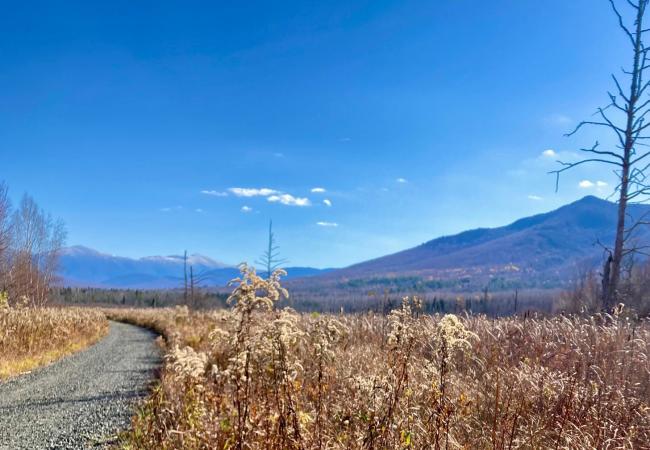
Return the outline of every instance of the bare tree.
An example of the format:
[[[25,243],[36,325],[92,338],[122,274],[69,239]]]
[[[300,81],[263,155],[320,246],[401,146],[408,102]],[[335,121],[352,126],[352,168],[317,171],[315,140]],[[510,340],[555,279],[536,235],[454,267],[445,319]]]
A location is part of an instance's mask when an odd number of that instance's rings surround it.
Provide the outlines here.
[[[183,258],[184,266],[183,264],[184,274],[184,302],[187,306],[188,298],[188,280],[187,263],[188,259],[187,250],[186,251],[185,249]]]
[[[214,273],[208,270],[203,270],[197,273],[194,272],[194,268],[191,264],[189,267],[189,272],[190,276],[189,280],[189,292],[190,298],[189,307],[196,308],[198,301],[197,301],[204,291],[200,288],[207,286],[205,285],[214,277]]]
[[[6,276],[8,271],[9,260],[10,234],[9,222],[11,209],[11,204],[8,197],[8,188],[4,182],[0,182],[0,292],[5,291],[8,280]]]
[[[18,208],[13,214],[11,221],[11,268],[9,274],[9,281],[11,296],[14,300],[25,299],[31,306],[41,306],[47,302],[50,287],[56,280],[60,251],[65,241],[66,234],[62,221],[56,221],[42,210],[30,196],[24,195]]]
[[[195,308],[197,304],[197,298],[201,292],[201,287],[206,285],[214,276],[214,273],[205,269],[195,273],[194,267],[191,263],[187,250],[185,250],[183,256],[183,299],[185,305],[191,308]]]
[[[646,140],[650,138],[644,131],[650,126],[645,117],[650,111],[650,99],[646,96],[650,81],[645,79],[646,71],[650,66],[648,59],[648,49],[644,43],[644,36],[650,29],[644,28],[643,21],[649,0],[626,0],[622,3],[626,4],[634,16],[631,28],[627,25],[623,15],[613,0],[609,0],[619,26],[624,32],[632,50],[632,61],[630,69],[623,69],[623,75],[629,83],[629,87],[624,89],[617,75],[611,75],[617,92],[608,92],[610,103],[596,110],[595,119],[581,122],[568,136],[573,135],[586,126],[602,127],[612,133],[616,144],[610,148],[602,149],[597,141],[592,147],[580,149],[589,156],[574,163],[559,161],[561,168],[550,173],[556,174],[556,191],[561,173],[587,163],[597,163],[612,167],[618,179],[618,184],[614,192],[618,197],[618,208],[616,232],[613,249],[607,249],[608,254],[603,271],[603,285],[602,300],[604,309],[611,310],[617,301],[623,260],[628,254],[644,250],[637,247],[627,247],[635,228],[646,220],[641,219],[631,225],[627,224],[629,203],[645,201],[650,193],[650,181],[645,177],[649,167],[648,158],[650,151],[641,151],[641,147],[647,147]]]
[[[272,219],[269,223],[268,240],[267,248],[256,263],[259,264],[266,269],[267,278],[277,269],[289,261],[280,257],[279,246],[276,245],[275,236],[272,227]]]

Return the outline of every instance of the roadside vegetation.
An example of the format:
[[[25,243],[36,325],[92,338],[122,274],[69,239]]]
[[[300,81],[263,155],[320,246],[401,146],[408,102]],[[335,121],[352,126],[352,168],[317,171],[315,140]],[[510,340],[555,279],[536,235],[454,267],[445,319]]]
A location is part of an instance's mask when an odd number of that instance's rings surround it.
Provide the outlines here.
[[[108,332],[108,322],[103,314],[98,310],[75,308],[23,308],[9,307],[6,303],[6,297],[0,297],[0,381],[12,376],[29,371],[87,347],[102,338]]]
[[[387,315],[372,312],[354,315],[300,314],[289,308],[277,308],[278,301],[287,294],[280,285],[281,270],[265,280],[244,266],[229,301],[231,309],[211,312],[195,312],[184,307],[161,309],[118,309],[105,311],[112,318],[152,328],[163,334],[166,355],[160,382],[134,418],[132,430],[123,436],[124,449],[201,449],[216,448],[247,449],[440,448],[644,448],[650,440],[650,327],[647,321],[626,319],[624,310],[584,317],[517,317],[489,319],[484,316],[423,315],[418,298],[405,298],[401,305]]]
[[[9,201],[7,186],[0,181],[0,380],[28,371],[91,345],[108,332],[108,321],[100,311],[76,308],[52,308],[47,306],[51,299],[51,288],[55,281],[60,249],[65,240],[65,231],[62,223],[43,211],[30,196],[25,195],[15,210]]]

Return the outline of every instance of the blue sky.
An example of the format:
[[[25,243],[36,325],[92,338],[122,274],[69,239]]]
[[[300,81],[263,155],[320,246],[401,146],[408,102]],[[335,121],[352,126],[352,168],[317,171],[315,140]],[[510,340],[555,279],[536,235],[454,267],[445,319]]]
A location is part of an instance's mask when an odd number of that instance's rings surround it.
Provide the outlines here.
[[[4,2],[0,25],[0,160],[14,200],[27,190],[46,209],[66,221],[70,244],[81,244],[114,254],[133,256],[181,253],[184,248],[230,263],[255,260],[263,248],[268,220],[273,219],[282,252],[293,265],[342,266],[413,246],[438,236],[481,226],[498,226],[530,214],[546,211],[589,194],[607,196],[614,181],[608,170],[594,167],[577,170],[564,178],[556,195],[553,178],[546,174],[558,156],[571,159],[576,149],[603,138],[591,129],[571,139],[562,135],[605,102],[611,74],[628,61],[627,48],[605,0],[479,0],[272,2],[116,1],[108,2]]]

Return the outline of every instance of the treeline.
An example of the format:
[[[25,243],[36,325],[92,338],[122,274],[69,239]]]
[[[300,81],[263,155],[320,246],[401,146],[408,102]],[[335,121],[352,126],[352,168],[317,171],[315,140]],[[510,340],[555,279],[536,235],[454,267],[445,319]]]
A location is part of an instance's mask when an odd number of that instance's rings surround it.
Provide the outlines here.
[[[463,313],[484,315],[494,317],[532,313],[550,314],[557,310],[558,290],[535,290],[491,292],[487,289],[479,293],[461,295],[452,293],[427,293],[417,296],[421,301],[421,312],[427,314]],[[279,306],[288,306],[302,312],[351,313],[373,312],[379,314],[388,314],[393,310],[400,307],[403,298],[406,294],[387,289],[382,292],[369,291],[364,294],[356,292],[346,292],[341,290],[305,291],[298,290],[290,291],[290,298],[280,301]]]
[[[52,290],[52,301],[57,304],[84,306],[164,307],[186,305],[193,309],[225,308],[229,294],[225,289],[214,290],[203,289],[198,292],[193,303],[187,303],[182,288],[171,290],[146,290],[61,287]],[[497,292],[484,291],[475,295],[429,294],[421,296],[422,304],[421,312],[427,314],[444,313],[456,313],[481,314],[494,317],[537,312],[547,314],[555,311],[558,291],[537,290]],[[290,292],[289,298],[280,301],[278,306],[287,306],[301,312],[341,313],[362,313],[371,311],[380,314],[388,314],[402,303],[402,294],[387,290],[381,293],[372,291],[362,295],[338,291],[324,290],[317,295],[299,290]]]
[[[228,294],[208,291],[204,289],[198,290],[193,294],[191,305],[187,300],[182,289],[170,290],[113,289],[65,287],[54,289],[52,293],[53,303],[71,305],[98,306],[152,307],[167,307],[181,305],[186,305],[197,309],[225,307]]]
[[[56,281],[56,276],[60,251],[65,242],[66,232],[62,222],[54,219],[40,208],[31,196],[25,194],[17,207],[13,207],[8,195],[8,187],[4,182],[0,182],[0,296],[3,304],[26,306],[41,306],[47,303],[51,287]]]
[[[548,277],[544,278],[532,276],[516,278],[510,278],[499,276],[479,278],[473,277],[429,279],[421,276],[388,276],[384,277],[355,278],[337,283],[336,288],[341,290],[360,289],[368,290],[388,288],[395,292],[414,294],[430,293],[434,291],[444,290],[457,292],[470,293],[487,287],[491,291],[511,291],[529,289],[548,289],[559,288],[562,284],[562,280],[557,277]]]

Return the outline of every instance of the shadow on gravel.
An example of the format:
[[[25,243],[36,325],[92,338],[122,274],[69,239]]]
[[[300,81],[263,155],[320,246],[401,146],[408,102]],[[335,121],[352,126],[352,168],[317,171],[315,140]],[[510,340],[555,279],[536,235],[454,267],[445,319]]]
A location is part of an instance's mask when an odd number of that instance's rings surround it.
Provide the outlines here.
[[[92,402],[110,402],[117,399],[123,400],[136,399],[141,397],[146,391],[145,389],[138,391],[121,392],[117,393],[93,396],[64,400],[56,399],[58,400],[38,401],[21,403],[20,405],[7,407],[0,407],[0,412],[9,412],[20,409],[64,405],[71,405]]]

